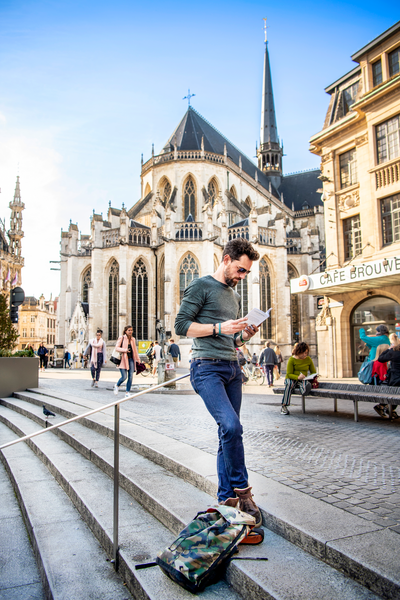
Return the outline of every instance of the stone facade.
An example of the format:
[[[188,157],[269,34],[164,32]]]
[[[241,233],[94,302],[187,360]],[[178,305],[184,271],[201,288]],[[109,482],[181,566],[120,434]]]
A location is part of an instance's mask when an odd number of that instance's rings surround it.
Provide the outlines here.
[[[22,228],[22,212],[26,206],[21,200],[19,176],[17,176],[16,186],[13,200],[8,204],[11,211],[10,224],[10,228],[7,232],[5,222],[0,219],[0,275],[1,287],[4,292],[8,292],[13,288],[21,285],[22,281],[21,274],[22,267],[24,266],[24,259],[21,253],[21,241],[24,235]]]
[[[358,333],[361,326],[372,336],[377,324],[386,323],[391,332],[400,332],[400,261],[396,258],[400,253],[399,207],[400,201],[400,25],[399,22],[352,56],[358,66],[326,89],[331,96],[323,130],[311,138],[311,151],[321,157],[326,237],[326,271],[322,276],[310,278],[310,287],[303,293],[325,296],[321,313],[317,317],[317,327],[320,373],[326,376],[347,377],[356,375],[366,353],[362,347]],[[296,289],[298,282],[292,282],[292,291]]]
[[[184,289],[192,278],[212,274],[220,263],[224,246],[228,240],[241,236],[252,241],[262,258],[254,264],[247,282],[237,289],[242,297],[243,315],[253,307],[273,308],[271,319],[252,341],[251,351],[259,352],[262,343],[269,339],[280,345],[284,355],[290,356],[292,343],[300,338],[308,339],[316,352],[313,297],[299,300],[290,294],[289,279],[297,274],[319,270],[320,254],[324,247],[323,208],[317,193],[319,171],[282,176],[281,157],[273,165],[270,156],[271,147],[264,127],[258,154],[260,169],[190,106],[187,112],[161,152],[142,163],[141,176],[142,197],[131,209],[109,207],[106,218],[93,212],[88,235],[80,236],[77,225],[71,223],[61,238],[61,284],[59,318],[59,343],[68,344],[75,329],[73,315],[78,303],[88,303],[87,332],[79,351],[100,326],[110,353],[125,324],[132,323],[137,340],[156,339],[159,320],[164,325],[167,336],[174,334],[174,323]],[[181,339],[179,342],[185,362],[191,345],[190,339]],[[271,107],[263,105],[268,113]]]
[[[46,301],[42,294],[39,299],[30,296],[26,297],[20,308],[19,313],[18,331],[20,336],[18,342],[17,350],[22,350],[31,346],[36,351],[42,341],[51,355],[56,341],[57,317],[57,299]]]

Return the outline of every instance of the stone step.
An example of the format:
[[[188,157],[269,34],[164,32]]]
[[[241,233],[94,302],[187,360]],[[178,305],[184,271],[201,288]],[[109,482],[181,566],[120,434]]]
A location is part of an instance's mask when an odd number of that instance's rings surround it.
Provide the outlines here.
[[[262,512],[264,525],[276,533],[364,585],[383,597],[390,598],[400,596],[400,573],[397,565],[400,554],[400,537],[396,532],[318,500],[292,488],[254,473],[248,473],[257,502]],[[121,405],[121,443],[146,457],[213,496],[216,495],[216,478],[215,457],[199,449],[135,424],[135,413],[131,411],[136,400],[131,400],[129,410],[124,410],[124,404]],[[31,391],[16,393],[19,397],[40,406],[44,401],[55,411],[70,416],[98,407],[98,403],[68,395],[35,389]],[[99,413],[83,421],[85,425],[110,437],[113,430],[113,409]]]
[[[232,562],[227,571],[227,579],[242,596],[247,597],[250,589],[254,598],[297,598],[307,600],[314,597],[330,599],[334,597],[370,599],[379,597],[321,561],[272,532],[267,530],[264,545],[241,549],[241,556],[262,556],[267,552],[269,562],[244,561]],[[125,448],[121,448],[121,483],[138,501],[175,533],[200,510],[215,502],[213,498],[157,465]],[[74,447],[89,457],[97,465],[112,476],[112,441],[95,432],[75,423],[66,426],[63,436],[69,436]],[[82,504],[82,499],[89,494],[88,475],[89,466],[85,466],[85,475],[82,481],[74,481],[74,474],[80,470],[78,464],[83,458],[76,455],[65,457],[56,452],[49,467],[77,504]],[[17,408],[19,413],[25,410],[27,416],[33,415],[36,421],[43,420],[41,409],[34,405],[24,404],[20,399],[3,401],[9,405],[9,410],[0,406],[0,418],[10,426],[20,431],[38,428],[34,424],[25,422],[25,416],[11,412],[11,408]],[[100,509],[86,503],[87,508],[80,510],[90,522],[96,521],[95,533],[101,540],[104,535],[99,517],[94,515]],[[30,440],[38,446],[38,452],[49,462],[51,441],[44,442],[44,438],[55,438],[48,434]],[[93,473],[93,485],[100,495],[104,486],[103,475]],[[298,589],[299,583],[297,574],[301,572],[301,593]],[[158,544],[158,551],[164,546]],[[128,581],[128,576],[124,571],[124,576]]]
[[[4,450],[2,458],[20,505],[39,568],[46,597],[55,600],[63,600],[70,597],[76,600],[129,600],[131,595],[109,561],[104,551],[95,539],[75,508],[41,461],[31,451],[24,443],[17,447]],[[17,437],[6,426],[0,424],[1,439],[5,443]],[[14,598],[22,598],[24,589],[20,589]],[[7,559],[16,567],[13,554]],[[25,572],[25,565],[21,573],[21,583]],[[6,593],[0,597],[13,598]],[[18,558],[19,549],[14,553]]]
[[[54,599],[95,600],[119,600],[131,598],[127,586],[135,599],[146,600],[188,600],[194,596],[172,582],[157,568],[135,571],[135,564],[152,561],[160,549],[169,545],[173,539],[170,531],[151,515],[124,490],[120,490],[119,507],[119,572],[126,583],[125,587],[109,561],[112,555],[113,531],[113,485],[111,479],[90,462],[57,437],[48,434],[39,438],[34,438],[29,445],[23,444],[5,449],[3,453],[7,468],[26,516],[30,524],[29,531],[40,552],[40,567],[51,592]],[[240,600],[240,596],[225,582],[221,581],[204,592],[204,599],[211,600],[217,594],[221,600]],[[23,416],[15,414],[8,424],[21,435],[27,435],[38,428]],[[0,427],[1,439],[8,442],[15,437],[15,433],[5,429],[4,407],[0,407],[2,413]],[[123,596],[115,589],[108,593],[110,576],[122,589]],[[70,579],[75,587],[68,586]],[[91,587],[93,570],[93,579],[98,574]],[[106,551],[100,549],[99,541]],[[36,532],[40,534],[36,542]],[[87,543],[87,536],[92,547]]]

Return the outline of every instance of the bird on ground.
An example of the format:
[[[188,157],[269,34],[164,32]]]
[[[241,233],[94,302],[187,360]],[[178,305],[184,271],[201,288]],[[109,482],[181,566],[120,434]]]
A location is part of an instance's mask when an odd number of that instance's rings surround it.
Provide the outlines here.
[[[45,405],[43,405],[43,412],[46,417],[50,417],[51,416],[55,417],[56,416],[55,413],[52,412],[45,407]]]

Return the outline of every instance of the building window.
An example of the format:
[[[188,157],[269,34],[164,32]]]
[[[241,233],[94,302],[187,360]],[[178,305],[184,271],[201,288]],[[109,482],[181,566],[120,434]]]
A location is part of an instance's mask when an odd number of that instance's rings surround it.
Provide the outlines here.
[[[35,337],[35,328],[31,328],[30,331],[30,335],[31,339],[33,337]]]
[[[214,206],[216,199],[217,201],[218,193],[218,187],[214,179],[213,179],[209,182],[208,187],[208,193],[209,201],[211,202],[212,206]]]
[[[350,110],[353,104],[355,103],[358,92],[359,82],[354,83],[354,84],[343,90],[343,112],[345,116]]]
[[[27,337],[27,330],[25,329],[23,329],[22,333],[22,337],[25,338]]]
[[[266,312],[271,306],[271,283],[270,274],[267,262],[265,258],[262,258],[259,264],[259,271],[260,293],[260,309]],[[261,338],[266,340],[267,339],[271,339],[272,335],[272,327],[271,318],[269,318],[263,322],[261,326]]]
[[[389,70],[389,76],[391,77],[400,73],[400,48],[397,48],[397,49],[388,54]]]
[[[196,219],[196,207],[195,186],[193,180],[190,176],[186,182],[184,188],[184,220],[186,221],[189,215],[191,215],[195,221]]]
[[[396,194],[381,201],[382,225],[383,243],[385,246],[394,242],[400,241],[400,194]]]
[[[179,277],[179,281],[180,303],[181,303],[183,298],[184,292],[186,288],[192,280],[199,278],[199,268],[197,263],[193,255],[189,254],[183,259],[180,268]]]
[[[82,281],[82,302],[87,303],[88,303],[89,293],[88,291],[90,282],[91,282],[91,268],[88,268],[85,272]]]
[[[237,285],[236,290],[240,296],[241,300],[241,308],[239,318],[246,316],[249,312],[248,307],[248,286],[247,275],[245,278],[240,280]]]
[[[119,302],[118,286],[119,286],[119,264],[114,260],[110,267],[109,278],[108,305],[108,334],[109,340],[116,340],[118,337],[118,324]]]
[[[299,294],[291,294],[290,299],[290,305],[291,327],[291,336],[292,344],[294,344],[300,340],[300,313],[299,298]],[[294,278],[298,278],[299,276],[297,272],[291,264],[288,264],[288,277],[289,281]]]
[[[357,170],[356,153],[356,149],[353,149],[339,156],[340,168],[340,181],[342,189],[351,185],[357,183]]]
[[[169,200],[171,195],[172,189],[170,182],[167,179],[163,188],[162,196],[162,200],[164,204],[165,205]]]
[[[35,321],[35,315],[31,315],[31,323],[34,323]]]
[[[378,60],[378,61],[372,64],[373,85],[374,87],[377,86],[382,83],[382,66],[381,59]]]
[[[145,264],[142,259],[139,259],[134,266],[132,274],[132,292],[131,303],[133,334],[136,340],[148,340],[148,276]]]
[[[230,189],[230,192],[235,199],[237,199],[237,193],[236,189],[234,185],[232,185]]]
[[[380,164],[393,159],[399,156],[400,140],[400,117],[399,115],[377,126],[376,129],[377,154],[378,164]]]
[[[362,240],[360,219],[360,215],[357,216],[346,219],[345,218],[343,222],[344,232],[344,240],[345,260],[349,260],[361,253],[362,247]]]

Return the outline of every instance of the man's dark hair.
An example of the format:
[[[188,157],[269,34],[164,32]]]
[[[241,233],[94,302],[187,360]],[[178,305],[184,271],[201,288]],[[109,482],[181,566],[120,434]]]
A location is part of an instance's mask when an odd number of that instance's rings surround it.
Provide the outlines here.
[[[242,238],[236,238],[236,239],[229,241],[224,248],[222,258],[223,261],[224,256],[227,255],[233,260],[239,260],[241,256],[245,255],[252,261],[257,261],[260,257],[259,253],[254,249],[250,242]]]
[[[270,348],[270,347],[272,343],[273,342],[267,342],[266,347],[269,348]]]
[[[307,343],[305,342],[299,342],[295,349],[294,350],[294,356],[296,356],[303,353],[307,351],[309,351],[309,347]]]

